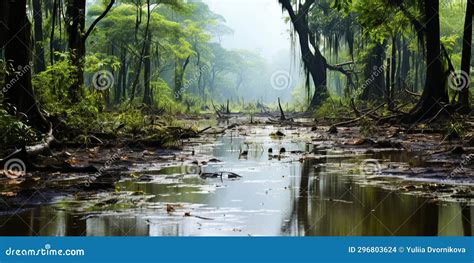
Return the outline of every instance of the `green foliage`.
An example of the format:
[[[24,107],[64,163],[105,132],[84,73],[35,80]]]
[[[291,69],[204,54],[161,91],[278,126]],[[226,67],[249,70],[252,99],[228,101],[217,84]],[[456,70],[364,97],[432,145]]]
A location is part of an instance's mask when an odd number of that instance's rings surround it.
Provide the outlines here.
[[[349,102],[346,100],[343,101],[342,99],[331,96],[331,97],[324,101],[324,103],[317,108],[314,113],[315,119],[334,118],[348,117],[353,114],[351,109],[347,106],[345,105],[349,105]]]
[[[464,137],[469,131],[469,126],[465,123],[463,121],[457,120],[450,120],[444,127],[444,131],[445,139],[451,140],[452,139],[460,139]]]
[[[33,144],[41,139],[40,135],[33,129],[29,126],[24,123],[16,117],[11,115],[6,111],[0,108],[0,130],[2,130],[1,140],[0,142],[5,148],[12,147],[16,147],[28,145]]]

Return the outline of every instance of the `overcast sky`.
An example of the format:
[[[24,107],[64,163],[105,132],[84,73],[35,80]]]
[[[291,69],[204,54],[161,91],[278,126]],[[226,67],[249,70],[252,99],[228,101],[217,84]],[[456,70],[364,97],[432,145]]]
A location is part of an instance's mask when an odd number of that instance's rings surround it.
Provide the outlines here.
[[[222,42],[223,47],[232,49],[236,48],[253,50],[258,52],[267,59],[271,59],[279,52],[283,50],[290,50],[291,46],[288,33],[289,25],[284,22],[283,17],[282,10],[277,0],[204,0],[209,6],[211,10],[225,17],[227,26],[234,30],[234,34],[225,37]]]

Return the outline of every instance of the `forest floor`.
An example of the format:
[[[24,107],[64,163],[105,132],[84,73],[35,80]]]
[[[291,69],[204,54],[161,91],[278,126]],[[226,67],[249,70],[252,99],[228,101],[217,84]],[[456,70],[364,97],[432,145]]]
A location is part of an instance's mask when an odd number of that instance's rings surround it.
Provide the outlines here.
[[[254,169],[268,165],[270,170],[261,171],[257,174],[269,174],[262,177],[262,189],[256,190],[252,187],[239,186],[240,194],[236,194],[236,199],[241,199],[250,191],[260,192],[265,188],[265,193],[276,188],[300,190],[297,196],[302,197],[301,188],[312,188],[302,180],[319,180],[324,175],[339,175],[360,186],[381,189],[391,192],[421,197],[432,202],[460,203],[471,207],[474,202],[474,137],[468,133],[463,139],[446,137],[440,130],[421,125],[410,127],[387,125],[370,127],[369,131],[357,126],[335,128],[328,125],[315,125],[312,120],[303,118],[279,124],[262,117],[252,118],[252,124],[246,116],[235,115],[220,121],[208,115],[182,118],[183,125],[199,125],[199,134],[182,139],[171,149],[163,149],[150,143],[138,143],[133,138],[103,139],[98,142],[55,149],[47,156],[38,156],[35,161],[44,165],[65,162],[74,166],[93,166],[99,171],[92,173],[29,171],[18,177],[2,176],[0,191],[3,215],[16,214],[40,206],[61,204],[65,200],[70,200],[61,209],[91,216],[107,211],[130,211],[151,203],[169,215],[178,211],[186,217],[195,216],[189,211],[199,211],[197,207],[182,205],[196,202],[194,196],[189,201],[183,196],[200,192],[212,193],[220,187],[231,187],[223,181],[221,172],[241,175],[245,183]],[[279,169],[286,169],[288,165],[301,172],[287,177],[297,177],[300,183],[288,182],[268,188],[268,184],[276,183],[270,175],[279,173]],[[221,176],[220,181],[207,184],[203,174]],[[342,199],[322,196],[328,200],[346,202]],[[211,205],[206,201],[196,201],[200,205]],[[241,179],[228,176],[227,180],[233,181]],[[170,186],[181,189],[174,191],[168,190]],[[209,219],[199,215],[202,220]]]

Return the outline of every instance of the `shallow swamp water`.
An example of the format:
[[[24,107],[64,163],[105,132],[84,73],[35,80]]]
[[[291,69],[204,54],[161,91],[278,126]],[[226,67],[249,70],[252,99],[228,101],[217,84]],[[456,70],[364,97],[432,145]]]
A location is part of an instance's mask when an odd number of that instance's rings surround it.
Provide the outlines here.
[[[446,178],[447,170],[433,168],[419,157],[404,150],[389,148],[358,147],[340,138],[332,138],[324,132],[309,133],[309,128],[290,128],[262,125],[253,127],[231,129],[221,134],[211,134],[186,142],[182,151],[158,152],[147,150],[148,161],[129,166],[121,178],[110,191],[55,195],[46,202],[23,200],[22,204],[0,213],[0,235],[89,236],[258,236],[374,235],[472,235],[474,211],[472,197],[474,182],[469,176],[458,181]],[[410,167],[419,162],[424,162],[424,168]],[[241,178],[232,178],[228,173],[239,174]],[[274,135],[279,130],[286,136]],[[202,174],[215,175],[205,179]],[[110,148],[105,155],[114,153]],[[49,195],[45,192],[38,195]]]

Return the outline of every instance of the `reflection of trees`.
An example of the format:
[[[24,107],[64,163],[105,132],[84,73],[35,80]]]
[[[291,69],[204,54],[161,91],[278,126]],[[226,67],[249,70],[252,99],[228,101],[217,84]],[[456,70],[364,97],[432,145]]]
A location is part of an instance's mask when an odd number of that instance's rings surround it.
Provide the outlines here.
[[[319,164],[330,163],[330,167],[338,161],[324,158],[322,159],[307,159],[301,164],[300,177],[297,177],[292,185],[293,189],[291,205],[291,214],[287,216],[289,220],[282,226],[282,233],[288,235],[404,235],[435,236],[444,233],[464,233],[464,235],[472,235],[471,208],[465,204],[458,205],[454,204],[444,207],[438,202],[433,202],[423,197],[405,194],[395,191],[388,191],[376,186],[360,185],[354,182],[352,177],[345,176],[344,171],[339,174],[326,173],[326,168],[314,168]],[[462,214],[462,220],[455,225],[445,221]],[[320,176],[319,180],[314,180],[316,176]],[[440,230],[444,225],[446,229]],[[459,208],[453,210],[453,206]]]
[[[463,232],[465,236],[472,236],[471,209],[472,208],[465,203],[461,203],[460,206],[462,211],[461,212],[462,217],[461,220],[462,220]]]
[[[292,198],[294,199],[292,206],[289,222],[283,226],[282,231],[285,234],[292,234],[297,233],[301,235],[315,235],[312,230],[316,227],[311,224],[313,223],[317,223],[312,221],[311,211],[315,211],[317,205],[313,198],[311,198],[311,190],[312,186],[310,185],[313,177],[319,175],[319,168],[315,168],[316,165],[324,163],[326,159],[306,159],[301,166],[301,173],[299,183],[299,188],[298,192],[293,194]]]

